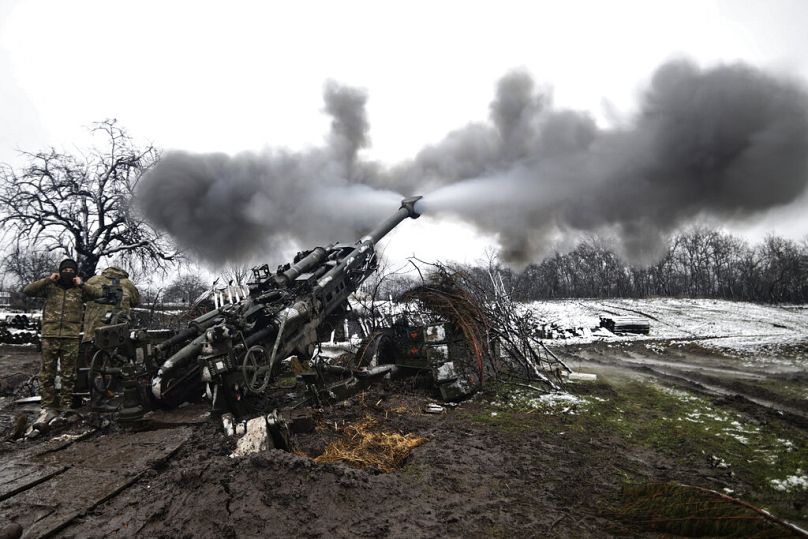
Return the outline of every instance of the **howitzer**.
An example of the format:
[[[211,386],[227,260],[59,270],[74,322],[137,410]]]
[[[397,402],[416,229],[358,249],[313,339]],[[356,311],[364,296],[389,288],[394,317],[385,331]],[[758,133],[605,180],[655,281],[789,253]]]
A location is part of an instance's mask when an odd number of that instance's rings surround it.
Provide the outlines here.
[[[209,385],[214,402],[238,414],[242,413],[244,403],[250,398],[259,400],[266,396],[281,360],[293,355],[310,358],[318,341],[318,330],[330,320],[339,319],[348,308],[348,298],[377,267],[375,244],[406,218],[418,218],[416,202],[423,197],[417,196],[404,199],[398,211],[353,245],[334,244],[298,253],[293,262],[271,273],[267,265],[253,269],[253,280],[245,287],[236,287],[214,294],[214,309],[190,322],[187,328],[153,347],[145,363],[157,369],[151,373],[150,394],[156,404],[172,407],[201,394]]]

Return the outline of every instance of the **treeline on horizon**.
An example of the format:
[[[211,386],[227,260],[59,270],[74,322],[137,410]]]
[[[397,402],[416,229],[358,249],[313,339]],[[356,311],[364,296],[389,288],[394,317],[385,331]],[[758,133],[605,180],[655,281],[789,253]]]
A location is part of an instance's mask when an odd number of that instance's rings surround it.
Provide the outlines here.
[[[571,298],[617,298],[678,297],[709,298],[774,303],[808,303],[808,239],[798,242],[771,234],[754,246],[733,235],[702,227],[697,227],[671,236],[666,253],[656,263],[646,266],[632,265],[621,259],[605,242],[596,239],[580,242],[573,251],[565,253],[558,252],[518,272],[498,266],[498,272],[507,290],[511,291],[513,299],[520,301]],[[475,272],[488,272],[485,267],[468,268]]]
[[[730,234],[702,227],[695,227],[672,236],[662,257],[655,263],[645,266],[627,263],[603,240],[595,238],[580,242],[572,251],[556,253],[517,272],[500,264],[492,257],[489,263],[459,268],[472,274],[479,285],[491,287],[492,269],[514,300],[521,301],[574,298],[616,298],[679,297],[723,299],[767,303],[808,304],[808,238],[799,242],[772,234],[754,245]],[[58,262],[51,252],[33,254],[20,251],[7,256],[1,268],[0,288],[11,292],[12,308],[35,308],[34,302],[18,293],[22,286],[52,271]],[[157,300],[189,303],[207,288],[198,275],[179,275],[171,284],[157,288],[142,280],[143,275],[131,275],[141,291],[144,305]],[[385,275],[383,268],[376,279],[366,283],[365,290],[376,288],[377,297],[395,296],[421,281],[411,275]],[[225,281],[245,282],[251,273],[246,266],[228,270]]]

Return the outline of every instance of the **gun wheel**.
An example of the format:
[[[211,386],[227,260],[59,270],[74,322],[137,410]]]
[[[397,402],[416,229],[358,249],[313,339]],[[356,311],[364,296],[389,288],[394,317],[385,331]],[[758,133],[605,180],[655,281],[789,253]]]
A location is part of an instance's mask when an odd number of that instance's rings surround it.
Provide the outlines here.
[[[94,354],[90,364],[88,378],[88,382],[91,402],[95,402],[97,399],[104,398],[109,399],[114,396],[114,391],[120,380],[120,370],[121,364],[118,360],[105,350],[99,350]]]
[[[245,354],[242,364],[242,373],[244,381],[244,386],[250,393],[257,394],[261,394],[268,388],[272,373],[272,366],[266,350],[260,346],[256,345],[249,348]]]

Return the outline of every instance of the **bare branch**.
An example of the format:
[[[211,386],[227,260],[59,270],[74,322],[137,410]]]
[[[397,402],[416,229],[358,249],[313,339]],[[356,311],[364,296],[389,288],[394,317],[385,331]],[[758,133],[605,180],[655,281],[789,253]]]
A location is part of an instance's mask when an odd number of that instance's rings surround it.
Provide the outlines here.
[[[129,207],[134,188],[142,174],[152,166],[159,155],[153,145],[140,149],[115,119],[95,123],[90,130],[101,139],[101,144],[87,152],[62,153],[53,148],[38,152],[22,152],[28,163],[18,171],[7,166],[0,168],[0,222],[6,231],[13,230],[16,239],[45,248],[66,250],[78,258],[82,272],[93,273],[101,258],[113,255],[130,255],[140,261],[143,266],[163,269],[181,256],[180,252],[165,238],[147,223],[133,215]]]

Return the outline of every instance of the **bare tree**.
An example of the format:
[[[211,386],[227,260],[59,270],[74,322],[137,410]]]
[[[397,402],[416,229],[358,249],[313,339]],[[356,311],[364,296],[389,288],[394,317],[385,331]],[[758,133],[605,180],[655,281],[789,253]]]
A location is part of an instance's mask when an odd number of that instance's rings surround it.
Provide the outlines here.
[[[4,286],[0,288],[12,287],[12,300],[14,304],[27,310],[36,307],[41,307],[42,301],[38,298],[32,298],[21,293],[22,287],[55,271],[58,261],[58,257],[48,250],[28,250],[16,242],[6,254],[0,267],[3,273]]]
[[[84,154],[69,154],[52,149],[35,153],[22,152],[29,162],[19,171],[5,164],[0,169],[0,222],[5,232],[24,242],[77,258],[82,272],[91,276],[102,257],[113,256],[137,259],[144,266],[166,269],[180,254],[132,208],[130,201],[141,176],[158,160],[158,152],[152,145],[139,149],[124,129],[114,119],[96,123],[91,130],[92,134],[103,139],[103,145]]]
[[[587,239],[565,254],[557,252],[538,263],[530,265],[517,275],[499,266],[494,268],[515,300],[524,301],[543,299],[582,297],[638,297],[661,296],[704,297],[770,302],[808,302],[808,238],[801,243],[776,236],[769,236],[757,246],[750,246],[746,241],[715,229],[697,226],[674,234],[663,257],[652,266],[636,266],[623,261],[607,244],[595,237]],[[493,269],[490,263],[463,269],[466,274],[478,277]]]
[[[364,281],[359,289],[353,296],[358,303],[362,310],[361,317],[365,325],[366,332],[370,334],[376,330],[380,320],[380,312],[378,308],[378,302],[384,302],[387,298],[397,296],[405,290],[413,287],[414,281],[408,274],[409,268],[407,264],[397,268],[391,268],[386,260],[382,258],[378,268],[370,277]]]
[[[800,285],[804,278],[801,274],[801,254],[796,242],[776,236],[769,235],[765,238],[759,248],[760,257],[762,264],[761,280],[770,301],[775,302],[792,300],[800,289]]]
[[[253,277],[252,267],[247,265],[239,264],[229,264],[223,268],[221,275],[225,285],[246,285]]]
[[[209,289],[197,274],[185,274],[178,277],[168,286],[164,289],[163,296],[166,301],[191,304],[204,292]]]
[[[16,285],[21,287],[35,280],[40,279],[55,271],[58,263],[58,257],[48,250],[41,250],[37,251],[27,249],[18,243],[15,243],[5,257],[2,264],[2,268],[5,274],[10,275],[14,280]]]

